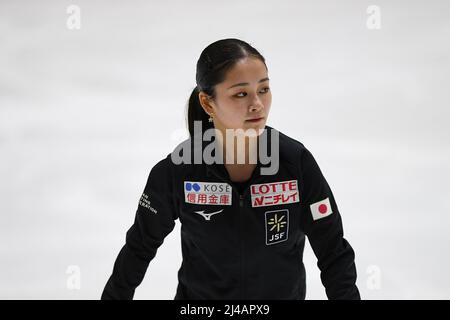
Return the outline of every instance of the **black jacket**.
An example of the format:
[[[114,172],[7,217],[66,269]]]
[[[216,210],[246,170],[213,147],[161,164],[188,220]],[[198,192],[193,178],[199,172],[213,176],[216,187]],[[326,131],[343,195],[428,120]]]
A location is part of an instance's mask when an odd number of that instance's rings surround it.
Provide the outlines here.
[[[355,283],[357,277],[353,249],[343,236],[342,220],[332,192],[312,154],[303,144],[279,132],[279,167],[276,175],[261,175],[259,169],[264,165],[259,161],[244,191],[241,195],[222,164],[173,164],[170,154],[156,164],[151,170],[136,212],[134,223],[126,234],[126,242],[116,259],[112,273],[102,293],[101,299],[132,299],[136,288],[142,281],[148,266],[165,238],[174,228],[176,218],[181,221],[182,262],[178,272],[178,287],[174,299],[304,299],[306,292],[305,270],[302,259],[306,235],[318,260],[317,264],[321,272],[321,279],[329,299],[361,299]],[[203,142],[202,149],[210,142]],[[274,128],[265,126],[269,132]],[[191,143],[189,138],[183,143]]]

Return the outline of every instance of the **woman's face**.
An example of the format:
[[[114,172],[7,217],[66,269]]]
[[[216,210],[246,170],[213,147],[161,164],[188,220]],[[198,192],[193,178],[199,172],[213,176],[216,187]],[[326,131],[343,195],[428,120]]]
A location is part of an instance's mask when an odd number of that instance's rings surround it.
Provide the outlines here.
[[[202,105],[207,113],[212,114],[215,128],[220,129],[225,133],[225,129],[255,129],[258,135],[260,129],[264,129],[270,109],[272,98],[271,92],[269,86],[268,74],[264,63],[258,59],[254,58],[246,58],[237,62],[235,66],[227,72],[225,81],[215,86],[216,96],[215,100],[206,100],[206,95],[200,91],[199,98],[204,99]],[[249,121],[256,118],[261,118],[256,121]]]

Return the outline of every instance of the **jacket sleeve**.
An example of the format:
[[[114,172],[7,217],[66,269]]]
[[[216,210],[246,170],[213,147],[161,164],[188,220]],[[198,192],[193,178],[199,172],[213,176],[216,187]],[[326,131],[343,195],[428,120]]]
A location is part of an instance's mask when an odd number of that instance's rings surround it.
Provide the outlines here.
[[[301,217],[302,229],[308,238],[314,253],[318,259],[317,264],[321,272],[321,281],[325,288],[328,299],[353,299],[357,300],[361,299],[356,283],[357,274],[354,260],[355,256],[354,251],[348,242],[344,237],[342,220],[332,192],[318,165],[310,151],[304,147],[301,154],[301,171],[302,183],[300,182],[302,192],[300,200],[302,211]]]
[[[134,222],[127,232],[125,244],[121,249],[115,261],[112,274],[108,280],[101,296],[101,300],[120,299],[133,299],[135,288],[141,284],[149,264],[156,254],[158,247],[163,243],[164,239],[173,229],[175,225],[175,221],[178,217],[176,199],[173,194],[173,181],[171,177],[170,166],[170,156],[156,164],[150,171],[144,190],[140,198],[136,212]]]

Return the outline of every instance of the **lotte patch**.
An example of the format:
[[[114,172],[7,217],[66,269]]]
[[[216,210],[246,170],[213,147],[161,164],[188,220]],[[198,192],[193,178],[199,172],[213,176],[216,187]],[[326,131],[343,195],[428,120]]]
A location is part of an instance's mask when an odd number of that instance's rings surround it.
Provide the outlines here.
[[[287,181],[283,181],[267,183],[259,184],[254,184],[250,186],[251,194],[251,201],[252,207],[259,207],[279,205],[289,204],[299,202],[298,180],[289,180]]]

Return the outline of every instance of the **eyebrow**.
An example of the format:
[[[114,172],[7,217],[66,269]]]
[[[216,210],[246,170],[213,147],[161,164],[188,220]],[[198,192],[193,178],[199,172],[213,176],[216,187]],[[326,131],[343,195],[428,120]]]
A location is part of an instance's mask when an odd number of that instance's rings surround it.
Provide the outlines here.
[[[239,83],[235,84],[229,87],[227,90],[237,86],[242,86],[249,85],[249,83]],[[258,81],[258,83],[259,83],[269,80],[269,78],[267,77],[265,78],[264,78]]]

